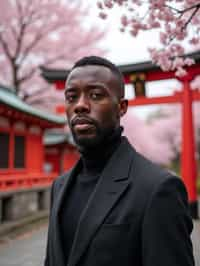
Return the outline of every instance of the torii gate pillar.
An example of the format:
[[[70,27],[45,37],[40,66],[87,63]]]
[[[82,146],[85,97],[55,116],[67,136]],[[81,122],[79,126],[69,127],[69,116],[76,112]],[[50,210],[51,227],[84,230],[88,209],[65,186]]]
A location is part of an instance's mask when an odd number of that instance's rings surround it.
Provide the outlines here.
[[[197,172],[197,168],[195,155],[196,153],[195,144],[194,129],[193,122],[192,99],[192,91],[190,87],[190,82],[192,79],[189,74],[182,79],[181,79],[183,86],[183,92],[182,97],[183,95],[182,112],[182,140],[181,163],[181,174],[184,182],[187,188],[189,199],[192,217],[194,218],[198,218],[198,214],[197,193],[196,186]]]

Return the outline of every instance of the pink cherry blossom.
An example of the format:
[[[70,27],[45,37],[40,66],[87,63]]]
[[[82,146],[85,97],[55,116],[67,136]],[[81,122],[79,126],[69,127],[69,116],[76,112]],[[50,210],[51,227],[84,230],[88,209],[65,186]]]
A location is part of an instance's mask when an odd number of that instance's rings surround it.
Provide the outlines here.
[[[174,61],[173,62],[173,69],[177,69],[181,68],[184,64],[184,59],[179,57],[176,57]]]
[[[188,66],[190,66],[194,64],[195,63],[193,59],[191,58],[187,58],[184,60],[184,64]]]
[[[175,73],[177,75],[175,76],[181,77],[185,76],[187,73],[187,71],[182,67],[178,67]]]
[[[196,89],[200,90],[200,75],[196,76],[195,78],[191,83],[191,87],[192,89]]]
[[[144,121],[135,116],[134,113],[129,110],[127,114],[122,118],[122,124],[124,127],[124,133],[128,138],[131,144],[135,147],[137,151],[141,153],[149,159],[157,163],[164,165],[168,165],[170,162],[174,157],[174,153],[171,147],[167,141],[163,141],[163,139],[155,134],[154,128],[153,126],[148,124]],[[159,155],[162,154],[162,156]]]
[[[101,2],[97,2],[97,6],[99,9],[103,9],[103,4]]]
[[[69,1],[57,0],[36,0],[32,1],[22,0],[1,0],[0,25],[0,82],[16,89],[17,94],[26,95],[26,99],[41,86],[43,88],[44,84],[41,80],[38,66],[43,65],[51,67],[69,68],[74,61],[83,56],[91,54],[101,54],[105,52],[98,47],[98,43],[106,33],[96,27],[98,26],[85,27],[82,22],[85,17],[89,15],[88,11],[83,5],[82,0],[75,3]],[[99,2],[99,9],[101,5]]]
[[[190,41],[191,44],[196,45],[200,43],[200,39],[197,37],[193,37]]]
[[[104,0],[104,3],[105,7],[110,8],[114,7],[113,6],[112,0]]]
[[[183,56],[184,52],[183,41],[187,42],[193,50],[200,48],[200,0],[151,0],[147,1],[135,0],[130,1],[126,0],[109,0],[109,7],[120,6],[122,11],[126,10],[128,12],[120,19],[123,26],[123,32],[129,32],[134,38],[142,31],[159,29],[161,48],[154,47],[155,50],[149,49],[152,61],[159,65],[165,71],[177,69],[176,74],[179,75],[186,73],[183,67],[188,65],[192,62],[190,61],[183,60],[180,67],[180,60],[173,62],[176,58]]]
[[[167,146],[172,153],[170,159],[170,160],[175,159],[180,157],[181,150],[182,136],[182,114],[180,105],[168,105],[170,106],[162,107],[159,111],[160,115],[154,117],[148,125],[154,137],[160,141]],[[193,103],[193,115],[194,121],[195,137],[197,156],[197,158],[200,158],[200,150],[197,149],[200,147],[200,119],[199,121],[200,113],[200,106],[198,102]],[[200,90],[200,79],[198,78],[196,85]]]
[[[99,15],[100,18],[105,19],[107,18],[107,14],[104,12],[100,12]]]
[[[126,15],[123,15],[121,18],[121,23],[123,27],[126,27],[129,23]]]

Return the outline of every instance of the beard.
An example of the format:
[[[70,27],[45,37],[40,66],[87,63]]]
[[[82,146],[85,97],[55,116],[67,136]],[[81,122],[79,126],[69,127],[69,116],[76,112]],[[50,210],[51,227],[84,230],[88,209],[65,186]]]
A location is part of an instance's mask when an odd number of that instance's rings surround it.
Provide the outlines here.
[[[74,141],[78,147],[79,151],[81,152],[85,150],[89,150],[100,147],[113,132],[114,131],[116,126],[108,127],[110,128],[101,127],[96,123],[93,120],[93,124],[95,127],[95,133],[91,136],[77,134],[73,128],[72,126],[71,130]]]

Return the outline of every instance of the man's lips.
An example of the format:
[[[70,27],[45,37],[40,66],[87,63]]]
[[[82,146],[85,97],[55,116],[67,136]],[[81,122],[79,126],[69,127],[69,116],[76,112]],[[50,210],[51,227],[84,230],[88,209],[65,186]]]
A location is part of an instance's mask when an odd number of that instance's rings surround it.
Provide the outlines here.
[[[74,125],[74,128],[77,130],[84,130],[84,131],[88,130],[93,127],[94,127],[94,125],[87,123],[83,124],[78,124]]]
[[[72,124],[73,127],[78,130],[87,130],[91,128],[92,127],[94,127],[94,123],[90,120],[85,118],[80,118],[76,117],[78,118],[73,119],[71,124]]]

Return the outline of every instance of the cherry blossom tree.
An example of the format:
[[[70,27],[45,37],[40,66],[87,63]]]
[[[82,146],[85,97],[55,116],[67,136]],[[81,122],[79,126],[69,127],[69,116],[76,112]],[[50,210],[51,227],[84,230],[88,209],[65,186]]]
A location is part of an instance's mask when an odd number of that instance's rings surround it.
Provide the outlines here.
[[[17,94],[23,94],[27,100],[36,90],[41,89],[37,92],[42,94],[44,83],[38,84],[39,72],[39,66],[43,65],[48,66],[68,68],[74,60],[84,55],[91,54],[100,54],[104,51],[98,47],[98,43],[104,35],[103,31],[98,29],[97,26],[92,26],[84,25],[83,20],[88,14],[88,7],[83,6],[83,1],[55,0],[1,0],[0,25],[0,82],[15,88]],[[43,82],[41,77],[40,82]]]
[[[128,31],[135,38],[141,31],[157,30],[160,38],[160,44],[157,48],[153,47],[149,47],[149,50],[152,61],[160,66],[165,71],[172,70],[176,70],[176,76],[182,76],[186,74],[185,66],[189,66],[194,63],[192,59],[184,57],[185,49],[183,46],[183,40],[191,49],[189,50],[200,49],[200,0],[151,0],[147,1],[143,0],[102,0],[97,2],[97,4],[100,10],[99,15],[101,18],[106,19],[109,14],[109,10],[119,6],[122,14],[120,24],[121,24],[120,29],[123,32]]]
[[[153,119],[145,121],[140,119],[134,115],[134,108],[127,113],[122,120],[122,124],[124,128],[124,133],[128,138],[131,144],[135,147],[137,151],[141,153],[146,157],[155,162],[165,166],[169,166],[173,161],[178,162],[180,158],[182,137],[182,128],[181,109],[181,105],[177,105],[171,106],[161,108],[162,112],[162,115],[155,115]],[[200,157],[200,123],[199,119],[200,115],[200,107],[199,103],[194,103],[194,126],[195,130],[196,150],[196,156],[198,160]]]
[[[150,127],[154,136],[157,139],[162,142],[167,143],[173,153],[173,159],[177,159],[178,158],[180,154],[181,144],[181,114],[181,107],[178,105],[174,105],[176,106],[171,106],[163,108],[161,108],[162,112],[161,116],[151,120],[149,124]]]
[[[162,138],[158,138],[154,131],[154,128],[143,120],[139,119],[138,117],[134,115],[134,109],[130,109],[122,119],[122,122],[121,122],[124,128],[124,135],[126,135],[130,142],[135,148],[135,149],[146,157],[154,162],[158,163],[162,165],[169,165],[172,160],[174,157],[174,153],[171,147],[167,141],[163,141],[163,139]]]
[[[163,114],[160,118],[155,116],[155,119],[152,119],[149,124],[150,129],[154,137],[160,142],[165,143],[168,147],[172,153],[172,155],[171,159],[175,160],[179,159],[181,151],[182,135],[182,119],[181,114],[182,114],[180,105],[176,105],[172,106],[170,104],[170,106],[162,108],[162,114]],[[193,105],[194,126],[196,147],[196,157],[200,159],[200,119],[199,121],[200,113],[200,106],[199,102],[195,102]]]

